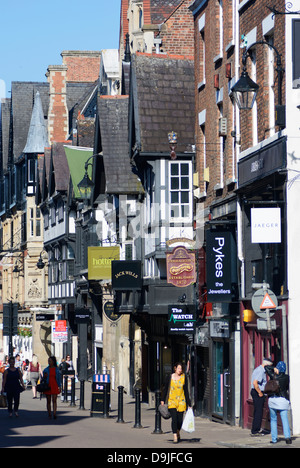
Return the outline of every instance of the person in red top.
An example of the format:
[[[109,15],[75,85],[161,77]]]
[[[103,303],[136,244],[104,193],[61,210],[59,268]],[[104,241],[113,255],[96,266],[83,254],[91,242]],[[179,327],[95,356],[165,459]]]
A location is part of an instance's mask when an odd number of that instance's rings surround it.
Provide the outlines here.
[[[47,401],[47,407],[49,419],[52,417],[51,410],[51,400],[53,405],[53,418],[56,419],[57,403],[57,395],[60,394],[61,390],[60,372],[57,366],[57,362],[55,356],[51,356],[48,360],[49,365],[45,370],[44,368],[43,376],[46,380],[47,383],[51,388],[43,393],[46,395]]]

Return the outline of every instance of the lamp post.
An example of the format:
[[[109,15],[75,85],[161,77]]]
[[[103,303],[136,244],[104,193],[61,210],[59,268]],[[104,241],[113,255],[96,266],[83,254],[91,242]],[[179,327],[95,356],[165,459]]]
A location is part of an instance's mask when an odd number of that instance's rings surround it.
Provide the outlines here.
[[[240,79],[236,83],[231,89],[234,98],[237,105],[240,110],[245,109],[252,109],[260,86],[250,78],[247,71],[246,63],[247,59],[250,55],[250,51],[255,45],[259,44],[266,45],[274,50],[276,54],[276,69],[278,76],[278,105],[275,106],[276,112],[276,123],[281,127],[285,127],[285,120],[284,116],[285,112],[285,106],[282,106],[282,76],[283,70],[281,62],[281,56],[275,46],[265,41],[257,41],[252,44],[244,51],[242,59],[243,69]]]
[[[90,178],[87,171],[88,171],[88,166],[93,164],[88,161],[93,158],[98,156],[98,153],[94,155],[90,156],[85,163],[85,172],[84,176],[81,181],[77,184],[77,186],[82,196],[82,198],[87,199],[88,191],[89,193],[94,186],[93,182]]]

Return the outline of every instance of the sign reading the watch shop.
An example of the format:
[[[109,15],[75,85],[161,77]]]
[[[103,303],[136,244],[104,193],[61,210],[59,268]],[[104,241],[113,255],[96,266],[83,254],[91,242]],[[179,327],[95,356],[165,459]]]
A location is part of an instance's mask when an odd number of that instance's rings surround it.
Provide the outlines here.
[[[207,280],[207,294],[208,302],[229,302],[232,300],[233,290],[232,291],[233,285],[237,283],[236,262],[236,246],[231,232],[227,231],[223,232],[215,231],[207,231],[206,238],[206,258]]]
[[[195,314],[195,305],[182,305],[168,305],[168,334],[185,334],[194,333],[196,319]]]
[[[172,252],[166,254],[167,266],[167,282],[172,284],[177,287],[185,287],[191,284],[196,282],[195,254],[195,253],[190,252],[184,247],[180,246],[175,248]]]
[[[135,260],[126,260],[122,261],[112,261],[112,288],[116,290],[137,290],[142,288],[142,276],[141,261]]]

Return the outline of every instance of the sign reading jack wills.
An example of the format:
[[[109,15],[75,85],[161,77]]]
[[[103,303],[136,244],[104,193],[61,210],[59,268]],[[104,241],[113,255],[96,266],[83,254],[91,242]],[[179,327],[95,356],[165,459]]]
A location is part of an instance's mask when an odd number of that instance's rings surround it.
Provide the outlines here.
[[[184,247],[180,246],[175,248],[171,253],[166,253],[167,267],[167,282],[172,284],[178,287],[185,287],[193,283],[195,283],[196,279],[195,256],[195,253],[190,252]]]
[[[112,261],[112,285],[113,289],[126,291],[127,290],[138,290],[142,288],[142,276],[141,261],[135,260],[121,260],[119,261]]]
[[[232,299],[233,291],[233,287],[236,283],[237,279],[236,266],[236,248],[232,233],[229,232],[207,231],[206,252],[207,282],[207,294],[209,302],[230,302]]]

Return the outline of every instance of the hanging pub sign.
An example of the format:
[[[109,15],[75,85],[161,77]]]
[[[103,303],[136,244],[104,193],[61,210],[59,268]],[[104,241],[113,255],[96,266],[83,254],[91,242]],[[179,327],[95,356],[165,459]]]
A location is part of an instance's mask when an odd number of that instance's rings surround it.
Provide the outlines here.
[[[196,282],[195,253],[188,251],[185,247],[179,246],[172,251],[172,253],[166,253],[167,271],[167,282],[172,284],[177,287],[185,287],[191,284]]]
[[[112,288],[115,290],[120,290],[124,291],[129,290],[140,290],[142,287],[142,274],[141,261],[135,260],[125,260],[121,261],[112,261]]]
[[[206,262],[207,284],[207,298],[208,302],[230,302],[235,299],[235,294],[237,294],[237,264],[236,258],[237,254],[236,249],[236,244],[233,235],[230,231],[226,231],[222,232],[218,231],[207,231],[206,236]]]
[[[181,304],[179,305],[168,305],[168,334],[189,334],[194,333],[196,320],[195,313],[195,305],[190,305]]]

